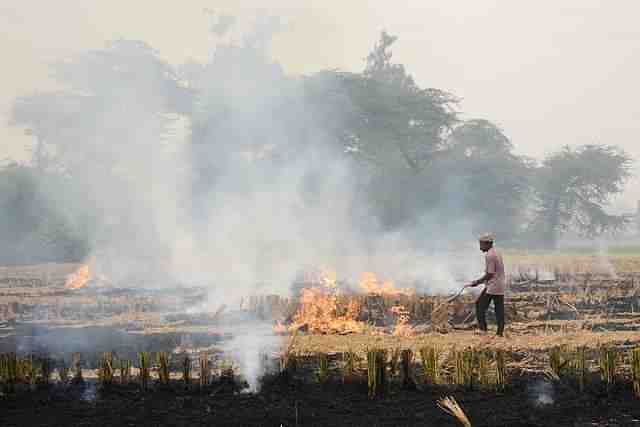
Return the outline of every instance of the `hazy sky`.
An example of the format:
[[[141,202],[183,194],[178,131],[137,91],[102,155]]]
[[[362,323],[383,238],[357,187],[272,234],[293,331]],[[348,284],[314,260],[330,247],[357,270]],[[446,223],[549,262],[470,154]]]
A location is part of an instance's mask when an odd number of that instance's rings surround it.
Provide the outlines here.
[[[356,71],[362,70],[364,58],[383,28],[400,37],[394,50],[397,61],[403,63],[421,85],[447,90],[464,99],[459,107],[467,118],[480,117],[494,121],[502,127],[521,153],[538,157],[565,144],[603,143],[620,145],[640,161],[640,106],[637,80],[640,75],[640,28],[637,24],[640,2],[632,0],[602,1],[590,0],[532,1],[516,0],[417,1],[313,0],[191,0],[179,2],[162,2],[151,0],[3,0],[0,4],[0,50],[3,59],[0,86],[0,157],[26,158],[24,148],[30,141],[18,131],[7,127],[7,112],[13,99],[17,96],[53,87],[48,78],[47,63],[85,49],[102,47],[107,40],[122,37],[144,40],[158,50],[163,57],[176,64],[189,58],[206,59],[212,40],[208,32],[210,11],[231,14],[248,21],[259,10],[283,17],[287,27],[274,41],[272,53],[291,73],[308,73],[324,68],[339,68]],[[635,179],[617,206],[626,209],[632,208],[640,197],[639,180]]]

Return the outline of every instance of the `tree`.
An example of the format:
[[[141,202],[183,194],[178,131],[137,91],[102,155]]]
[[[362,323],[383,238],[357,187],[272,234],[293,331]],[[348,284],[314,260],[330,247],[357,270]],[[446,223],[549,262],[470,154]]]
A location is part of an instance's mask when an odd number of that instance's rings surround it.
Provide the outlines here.
[[[422,173],[433,159],[435,154],[444,149],[446,138],[452,127],[458,120],[454,109],[457,99],[447,92],[431,88],[421,89],[406,71],[403,65],[393,63],[391,47],[397,38],[382,32],[380,39],[368,56],[365,70],[359,74],[333,71],[318,74],[308,87],[316,97],[314,104],[327,104],[321,110],[330,115],[325,121],[341,124],[336,136],[342,140],[346,151],[355,158],[369,163],[375,168],[407,169],[414,174]]]
[[[619,147],[607,145],[585,145],[574,148],[566,146],[559,151],[548,156],[536,171],[534,185],[537,197],[536,217],[532,225],[532,229],[545,247],[556,247],[559,235],[573,229],[586,237],[593,237],[608,231],[619,231],[627,225],[628,217],[608,214],[605,209],[611,197],[622,192],[626,181],[631,175],[632,158]]]
[[[503,241],[513,238],[522,231],[523,216],[530,191],[530,178],[533,166],[531,161],[513,153],[513,144],[500,128],[488,120],[468,120],[454,129],[448,140],[448,150],[438,169],[441,174],[455,179],[449,192],[455,194],[460,201],[458,210],[471,221],[477,233],[491,229]]]
[[[442,178],[434,175],[435,165],[446,150],[447,137],[458,120],[454,107],[458,99],[447,92],[431,88],[424,89],[418,86],[402,65],[393,62],[391,48],[396,38],[384,32],[368,56],[365,70],[361,73],[326,71],[305,78],[306,103],[312,107],[316,124],[327,132],[334,144],[351,159],[357,172],[359,192],[384,227],[393,228],[414,220],[435,204],[443,182]]]
[[[67,195],[73,192],[73,183],[59,174],[49,173],[30,167],[13,164],[0,169],[0,213],[0,235],[4,244],[0,250],[0,263],[23,263],[82,260],[87,253],[87,243],[83,220],[66,215],[65,211],[56,208],[56,203],[63,203],[62,199],[54,200],[55,195]]]
[[[183,200],[167,199],[167,188],[179,185],[176,157],[180,155],[179,141],[169,138],[173,126],[178,118],[191,112],[194,94],[179,78],[175,70],[144,42],[128,40],[117,40],[100,49],[84,52],[52,65],[52,74],[62,89],[56,92],[38,93],[17,99],[12,110],[12,124],[23,128],[37,138],[33,164],[45,173],[59,173],[74,183],[77,198],[67,205],[57,203],[57,209],[76,219],[87,215],[93,219],[92,227],[83,230],[91,234],[83,238],[95,246],[107,246],[135,234],[139,237],[132,242],[140,245],[139,252],[156,250],[167,243],[159,241],[160,229],[171,229],[158,223],[168,218]]]

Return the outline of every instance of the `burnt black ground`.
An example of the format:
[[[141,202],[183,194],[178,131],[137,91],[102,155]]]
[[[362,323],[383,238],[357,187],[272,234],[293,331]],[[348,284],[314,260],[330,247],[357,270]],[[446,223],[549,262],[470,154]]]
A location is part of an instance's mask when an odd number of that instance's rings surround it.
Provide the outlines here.
[[[315,384],[274,381],[264,385],[260,393],[235,393],[216,384],[206,391],[186,391],[176,384],[169,390],[153,390],[142,393],[134,386],[114,386],[108,391],[99,390],[91,383],[84,387],[66,387],[56,386],[47,390],[19,391],[16,395],[0,399],[0,425],[5,426],[161,426],[347,426],[457,426],[456,421],[436,407],[435,399],[447,394],[453,395],[463,407],[474,427],[485,426],[640,426],[640,400],[634,399],[627,383],[606,394],[597,387],[582,395],[564,386],[540,386],[540,380],[516,380],[508,390],[499,394],[492,391],[462,391],[444,388],[405,391],[393,386],[385,397],[372,400],[367,397],[365,384],[344,385],[336,383],[323,386]],[[552,404],[541,404],[537,401],[542,391],[551,394]]]

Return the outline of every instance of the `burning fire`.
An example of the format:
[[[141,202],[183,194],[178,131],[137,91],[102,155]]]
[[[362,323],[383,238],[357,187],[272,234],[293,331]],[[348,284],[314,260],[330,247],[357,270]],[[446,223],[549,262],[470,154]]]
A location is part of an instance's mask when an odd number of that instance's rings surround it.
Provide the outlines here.
[[[411,336],[415,334],[415,330],[409,323],[410,315],[409,317],[409,312],[404,306],[400,305],[395,306],[391,307],[390,311],[398,317],[393,333],[393,335],[398,336]]]
[[[291,329],[297,329],[305,325],[311,333],[331,333],[362,332],[364,325],[356,320],[359,310],[358,304],[354,301],[350,302],[345,314],[338,314],[338,304],[339,292],[337,288],[335,272],[329,270],[320,272],[318,286],[301,290],[300,305],[293,318]]]
[[[297,330],[304,327],[311,333],[355,333],[364,332],[367,323],[358,320],[362,304],[356,299],[351,299],[345,309],[343,304],[341,310],[339,300],[341,295],[337,285],[335,272],[328,270],[319,272],[314,281],[318,285],[302,290],[298,308],[292,319],[289,330]],[[374,273],[362,273],[359,287],[363,293],[384,296],[413,295],[415,291],[408,289],[396,289],[390,281],[379,283]],[[409,324],[409,313],[403,305],[397,305],[391,308],[391,312],[397,320],[393,334],[401,336],[413,335],[413,329]],[[275,328],[277,332],[284,332],[287,328],[279,323]]]
[[[395,288],[392,282],[388,281],[381,283],[379,283],[375,274],[368,272],[366,272],[361,275],[360,285],[360,289],[369,294],[384,295],[406,295],[410,296],[415,294],[415,291],[411,289],[401,289]]]
[[[68,275],[67,276],[64,287],[67,289],[79,289],[83,287],[88,283],[90,275],[89,272],[89,266],[85,264],[80,267],[76,272]]]

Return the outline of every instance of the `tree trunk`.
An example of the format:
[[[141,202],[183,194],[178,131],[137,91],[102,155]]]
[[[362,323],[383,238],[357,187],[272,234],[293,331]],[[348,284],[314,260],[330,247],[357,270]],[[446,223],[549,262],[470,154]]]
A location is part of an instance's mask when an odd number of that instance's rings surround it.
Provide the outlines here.
[[[545,242],[548,249],[557,249],[558,232],[558,228],[560,220],[559,217],[560,216],[559,209],[560,201],[557,197],[552,204],[551,210],[549,213],[548,229],[546,231]]]

